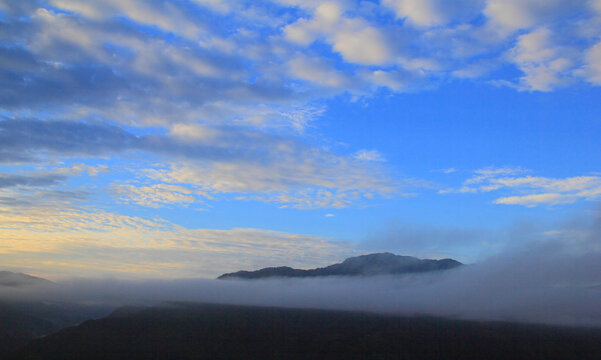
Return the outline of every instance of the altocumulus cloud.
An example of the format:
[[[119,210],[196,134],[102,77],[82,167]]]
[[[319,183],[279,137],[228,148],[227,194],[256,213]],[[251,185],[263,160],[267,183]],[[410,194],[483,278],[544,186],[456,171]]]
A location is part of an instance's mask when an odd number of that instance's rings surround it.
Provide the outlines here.
[[[456,79],[511,87],[521,91],[550,91],[574,84],[600,85],[601,8],[599,1],[403,0],[365,1],[148,1],[0,0],[0,160],[2,164],[0,203],[3,231],[11,231],[2,245],[3,258],[15,260],[16,251],[39,264],[53,257],[56,266],[92,247],[108,259],[99,269],[150,271],[161,250],[149,245],[172,232],[177,255],[192,247],[200,253],[206,242],[190,243],[182,234],[189,230],[170,225],[145,239],[134,234],[141,229],[123,225],[147,220],[114,214],[81,204],[93,194],[111,194],[120,201],[153,207],[190,204],[214,199],[267,201],[279,206],[305,209],[346,207],[376,196],[399,196],[403,182],[383,160],[389,156],[376,150],[347,149],[345,153],[311,131],[332,98],[366,99],[379,92],[391,94],[428,89]],[[499,194],[494,201],[500,204],[537,205],[599,199],[598,175],[554,179],[509,169],[483,170],[448,192],[485,192]],[[53,172],[60,164],[92,160],[121,165],[129,160],[138,167],[87,189],[62,186],[85,172]],[[146,257],[130,268],[114,259],[115,248],[134,255],[143,246]],[[113,224],[124,241],[120,246],[111,242]],[[34,255],[17,246],[20,242],[46,252]],[[40,225],[40,233],[18,231],[17,227]],[[64,231],[84,231],[85,245],[73,233],[63,239]],[[238,232],[223,235],[222,252]],[[192,239],[207,238],[209,230],[204,233],[187,233]],[[240,242],[239,248],[258,246],[260,241]],[[162,264],[176,273],[180,263]],[[158,218],[151,225],[162,229]],[[48,223],[53,210],[56,223]]]
[[[170,2],[146,1],[81,3],[57,1],[3,2],[5,42],[14,45],[2,47],[4,88],[0,100],[3,106],[14,111],[52,106],[51,112],[65,114],[96,114],[131,123],[169,123],[175,117],[181,120],[225,121],[254,119],[253,109],[262,104],[286,112],[315,98],[345,92],[364,94],[375,87],[386,87],[393,92],[450,77],[478,77],[526,90],[548,91],[577,79],[597,84],[596,57],[599,7],[595,1],[504,1],[487,0],[447,2],[435,1],[390,0],[365,8],[355,1],[265,3],[245,2]],[[506,64],[515,65],[524,75],[517,78],[490,78],[491,71]],[[314,43],[320,43],[342,57],[342,62],[326,53],[317,53],[309,48]],[[299,53],[309,51],[312,60]],[[486,56],[491,61],[477,62]]]
[[[242,128],[190,125],[175,127],[167,134],[136,135],[116,125],[58,120],[7,119],[0,121],[0,139],[4,144],[0,157],[5,162],[41,161],[40,156],[78,156],[99,157],[139,152],[146,153],[175,162],[170,166],[149,168],[145,173],[150,183],[141,188],[130,184],[116,184],[114,188],[121,197],[131,197],[135,203],[153,205],[170,202],[193,202],[197,194],[208,198],[210,193],[261,193],[270,195],[256,198],[302,207],[343,207],[364,195],[381,194],[391,194],[398,191],[398,184],[387,177],[383,169],[374,164],[365,164],[349,156],[345,157],[309,145],[297,139]],[[151,188],[164,194],[153,198],[165,200],[152,201],[153,196],[149,192],[145,200],[138,196]],[[310,200],[315,193],[321,198],[318,202]]]
[[[75,269],[79,275],[92,277],[100,274],[125,278],[177,278],[212,277],[241,268],[253,268],[266,265],[275,266],[285,263],[299,267],[323,266],[355,253],[352,244],[331,241],[323,237],[257,229],[240,228],[228,230],[206,229],[191,229],[160,219],[147,220],[139,217],[120,215],[96,210],[90,211],[67,205],[65,200],[58,206],[36,206],[6,207],[0,201],[0,226],[4,239],[0,248],[0,260],[6,268],[57,278],[69,276]]]
[[[12,164],[38,160],[40,150],[63,159],[100,154],[123,157],[139,152],[150,153],[169,163],[160,176],[174,183],[158,183],[156,173],[141,186],[162,190],[158,203],[139,198],[133,184],[115,184],[119,198],[142,204],[160,203],[171,198],[185,203],[211,192],[236,193],[238,199],[254,199],[303,208],[344,207],[367,196],[399,193],[397,186],[382,169],[386,166],[357,161],[385,159],[377,150],[360,150],[344,156],[297,139],[323,112],[322,100],[341,95],[364,97],[382,90],[394,93],[430,88],[453,78],[471,79],[531,91],[548,91],[577,82],[598,83],[598,60],[601,11],[596,1],[523,1],[469,0],[450,3],[441,1],[388,0],[368,5],[358,1],[299,2],[203,1],[126,1],[83,2],[69,0],[1,1],[2,25],[0,108],[7,119],[0,124],[0,161]],[[507,198],[503,203],[537,203],[558,197],[539,195],[522,199]],[[494,70],[504,66],[514,66],[522,75],[500,75]],[[183,174],[206,174],[198,183],[176,178]],[[179,189],[170,197],[167,189]],[[181,134],[204,134],[189,138]]]

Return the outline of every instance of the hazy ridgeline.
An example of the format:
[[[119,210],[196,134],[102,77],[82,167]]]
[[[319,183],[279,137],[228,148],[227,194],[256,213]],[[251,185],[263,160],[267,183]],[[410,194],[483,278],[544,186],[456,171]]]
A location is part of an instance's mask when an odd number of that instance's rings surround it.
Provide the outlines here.
[[[154,280],[136,281],[75,279],[36,287],[0,288],[0,294],[3,299],[58,301],[92,304],[129,305],[133,304],[152,305],[167,301],[185,301],[347,310],[361,310],[402,315],[423,314],[468,319],[491,319],[556,324],[601,326],[601,254],[597,252],[580,253],[560,242],[543,242],[492,258],[481,263],[437,273],[395,276],[355,277],[339,277],[242,281],[224,281],[204,279],[184,280]]]
[[[381,358],[498,359],[512,358],[535,359],[598,359],[601,352],[601,259],[598,222],[591,226],[573,226],[571,231],[560,231],[552,238],[522,236],[523,243],[484,261],[447,270],[424,273],[371,276],[340,276],[301,278],[275,278],[267,280],[231,280],[195,279],[165,280],[65,279],[54,282],[37,281],[37,285],[0,286],[0,332],[8,333],[0,347],[16,359],[83,358],[159,358],[163,359],[238,358],[314,358],[326,350],[332,359],[373,358],[372,354],[380,354]],[[363,311],[351,313],[284,310],[280,307],[293,308]],[[257,305],[261,308],[233,308],[189,303]],[[146,308],[120,309],[107,318],[101,318],[123,305],[162,306]],[[578,328],[525,325],[517,323],[582,326]],[[189,302],[182,307],[164,306],[166,302]],[[461,320],[499,320],[503,322],[474,322]]]
[[[297,358],[327,350],[332,352],[332,358],[358,358],[373,351],[381,351],[383,359],[405,357],[451,359],[513,358],[536,359],[598,359],[601,352],[601,253],[598,217],[592,225],[575,224],[550,236],[533,237],[523,230],[517,238],[522,243],[479,263],[436,272],[379,276],[341,276],[302,278],[275,278],[267,280],[234,280],[188,279],[173,280],[57,279],[54,283],[38,281],[36,285],[0,286],[0,332],[8,333],[0,347],[18,358],[49,359],[49,355],[62,351],[56,358],[107,358],[113,350],[113,358],[204,358],[248,358],[249,354],[258,358],[295,358],[286,352],[297,351]],[[83,320],[103,317],[121,305],[164,306],[165,302],[258,305],[263,307],[250,309],[191,304],[167,310],[163,307],[120,309],[107,318],[91,321]],[[277,309],[273,307],[364,311],[360,313],[314,312]],[[577,328],[535,326],[516,323],[582,326]],[[468,320],[499,320],[503,322],[464,322]],[[64,353],[71,348],[76,352]]]

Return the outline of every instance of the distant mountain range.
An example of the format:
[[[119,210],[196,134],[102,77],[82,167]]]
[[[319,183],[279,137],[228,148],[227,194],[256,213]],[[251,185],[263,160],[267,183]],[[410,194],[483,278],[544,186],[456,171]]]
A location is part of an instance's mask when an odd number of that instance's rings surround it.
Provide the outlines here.
[[[48,284],[52,284],[52,282],[48,280],[41,278],[21,273],[17,273],[6,271],[0,271],[0,286],[12,287],[16,287],[32,285]]]
[[[452,259],[431,260],[433,259],[421,259],[414,257],[397,255],[390,253],[375,253],[371,254],[348,258],[342,262],[325,267],[305,270],[301,269],[295,269],[287,266],[275,267],[269,267],[254,271],[240,271],[221,275],[217,279],[259,279],[273,277],[308,277],[331,276],[367,276],[391,274],[399,274],[418,273],[447,270],[463,265],[464,264]]]

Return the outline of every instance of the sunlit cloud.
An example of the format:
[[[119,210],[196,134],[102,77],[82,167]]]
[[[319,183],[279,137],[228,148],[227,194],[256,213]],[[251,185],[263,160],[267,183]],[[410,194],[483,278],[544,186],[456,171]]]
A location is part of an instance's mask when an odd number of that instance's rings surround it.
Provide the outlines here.
[[[568,204],[583,200],[592,201],[601,198],[601,177],[595,175],[560,178],[555,178],[526,175],[529,171],[519,168],[485,168],[487,169],[476,170],[473,177],[464,181],[462,187],[455,189],[444,189],[439,193],[485,193],[508,192],[513,195],[499,197],[493,202],[497,204],[532,206],[547,205]]]
[[[0,211],[0,230],[3,234],[0,250],[0,258],[6,268],[23,268],[24,263],[28,271],[53,277],[67,276],[75,272],[81,276],[97,274],[142,277],[214,277],[222,273],[243,268],[253,268],[267,264],[274,266],[285,264],[301,267],[309,267],[339,260],[354,252],[350,245],[315,236],[256,229],[237,229],[225,230],[203,229],[190,229],[159,219],[146,220],[142,218],[88,210],[59,210],[55,208],[15,209],[1,206]]]
[[[1,236],[24,257],[26,248],[52,250],[56,257],[41,255],[48,264],[68,264],[57,248],[76,248],[78,231],[84,240],[71,255],[75,258],[88,246],[104,252],[114,271],[148,271],[167,247],[148,247],[145,260],[118,268],[119,246],[110,240],[134,238],[137,231],[156,239],[176,236],[208,237],[174,223],[151,222],[155,230],[122,224],[148,221],[124,213],[205,210],[217,205],[263,206],[282,212],[362,208],[390,198],[402,204],[408,194],[421,196],[421,190],[494,196],[493,203],[530,206],[566,204],[600,199],[601,182],[597,174],[545,176],[517,167],[478,169],[461,183],[438,185],[419,177],[436,176],[433,171],[415,175],[400,159],[417,157],[431,145],[416,144],[408,154],[396,153],[396,147],[378,143],[379,135],[368,136],[354,131],[344,132],[346,124],[353,124],[356,108],[382,105],[381,117],[395,111],[377,100],[433,90],[446,84],[467,84],[516,93],[527,92],[550,93],[562,88],[595,89],[601,82],[601,6],[599,1],[385,0],[379,2],[278,0],[266,2],[217,0],[171,1],[113,0],[90,2],[70,0],[0,1],[0,212],[3,219]],[[426,165],[427,169],[447,167],[477,168],[481,163],[467,165],[447,159]],[[414,119],[410,111],[396,119],[410,138]],[[275,253],[282,254],[293,244],[292,235],[277,233],[283,242]],[[163,261],[162,265],[179,274],[192,274],[178,262]],[[221,233],[223,243],[236,243],[234,231]],[[441,171],[448,180],[462,173],[450,168]],[[264,230],[254,230],[253,236],[272,236]],[[86,262],[78,260],[76,267],[86,268]],[[248,248],[261,247],[258,239]],[[90,268],[103,269],[99,262]]]

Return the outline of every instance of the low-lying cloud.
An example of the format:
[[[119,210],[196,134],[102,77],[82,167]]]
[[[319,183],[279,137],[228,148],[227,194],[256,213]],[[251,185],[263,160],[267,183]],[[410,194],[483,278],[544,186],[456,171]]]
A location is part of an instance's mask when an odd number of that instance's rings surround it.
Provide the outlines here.
[[[114,280],[70,280],[42,289],[0,289],[1,297],[101,303],[117,305],[134,304],[151,305],[166,301],[189,301],[291,307],[354,310],[406,315],[431,315],[465,319],[499,320],[555,324],[601,326],[601,251],[597,218],[591,226],[576,233],[573,229],[557,233],[552,240],[533,240],[520,248],[507,251],[480,263],[466,266],[441,273],[400,276],[387,276],[352,278],[338,277],[303,279],[280,279],[249,281],[225,281],[204,279],[188,280],[158,280],[134,282]]]

